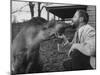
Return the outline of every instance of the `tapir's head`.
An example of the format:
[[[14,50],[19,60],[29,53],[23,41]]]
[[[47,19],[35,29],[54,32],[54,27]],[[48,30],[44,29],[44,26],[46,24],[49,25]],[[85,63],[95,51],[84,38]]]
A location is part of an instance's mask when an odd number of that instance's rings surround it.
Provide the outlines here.
[[[51,35],[55,34],[56,33],[60,33],[65,30],[67,26],[64,22],[58,21],[50,21],[49,27],[47,27],[51,29],[50,34]]]
[[[66,27],[66,24],[64,22],[60,22],[52,20],[49,22],[48,22],[46,27],[44,27],[43,32],[44,32],[43,36],[45,39],[52,38],[50,37],[55,36],[56,33],[60,33],[62,30],[63,32]]]

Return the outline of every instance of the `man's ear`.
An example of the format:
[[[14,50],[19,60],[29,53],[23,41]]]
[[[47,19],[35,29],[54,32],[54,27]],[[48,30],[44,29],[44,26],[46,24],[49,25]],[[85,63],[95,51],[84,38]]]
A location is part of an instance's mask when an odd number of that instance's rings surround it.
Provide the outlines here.
[[[80,17],[79,21],[82,22],[83,22],[84,18],[83,20],[83,17]]]

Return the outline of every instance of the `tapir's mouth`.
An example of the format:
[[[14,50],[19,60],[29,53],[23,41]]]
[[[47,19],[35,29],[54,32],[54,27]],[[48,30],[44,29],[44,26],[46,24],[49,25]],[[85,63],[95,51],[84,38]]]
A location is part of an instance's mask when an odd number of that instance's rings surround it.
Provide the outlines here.
[[[57,37],[56,34],[53,34],[49,37],[52,39]]]
[[[47,39],[44,41],[46,41],[57,38],[56,34],[51,34],[47,37],[49,38],[45,38]]]

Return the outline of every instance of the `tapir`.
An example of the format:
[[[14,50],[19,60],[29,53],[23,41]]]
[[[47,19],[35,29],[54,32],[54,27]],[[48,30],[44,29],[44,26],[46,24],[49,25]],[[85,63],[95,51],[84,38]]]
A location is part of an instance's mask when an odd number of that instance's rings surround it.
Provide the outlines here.
[[[47,22],[45,19],[45,22],[42,18],[38,18],[36,17],[34,18],[33,18],[30,20],[24,23],[25,25],[16,36],[13,41],[11,47],[11,71],[12,69],[13,73],[18,74],[38,72],[42,72],[41,71],[42,66],[39,63],[39,53],[40,43],[49,39],[50,39],[51,36],[60,30],[60,29],[65,27],[65,24],[61,22],[56,22],[52,20],[53,21]]]

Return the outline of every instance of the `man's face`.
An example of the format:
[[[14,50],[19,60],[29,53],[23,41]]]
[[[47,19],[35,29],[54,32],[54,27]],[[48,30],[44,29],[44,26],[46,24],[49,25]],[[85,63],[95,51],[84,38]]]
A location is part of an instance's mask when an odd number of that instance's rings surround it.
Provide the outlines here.
[[[74,15],[72,19],[72,26],[73,24],[76,28],[79,24],[80,20],[78,19],[80,19],[78,10]]]

